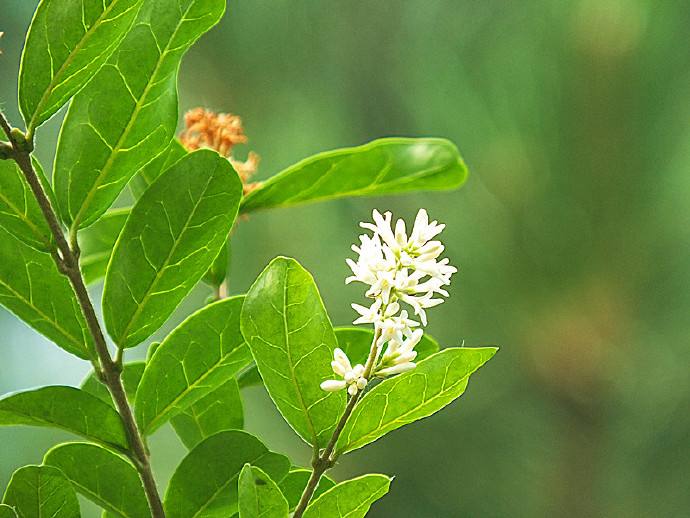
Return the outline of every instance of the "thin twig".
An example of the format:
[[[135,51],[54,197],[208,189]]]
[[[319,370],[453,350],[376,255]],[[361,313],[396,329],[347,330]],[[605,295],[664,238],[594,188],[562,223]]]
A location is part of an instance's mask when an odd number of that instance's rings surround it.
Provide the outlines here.
[[[71,248],[66,239],[56,214],[37,176],[32,164],[28,143],[19,141],[4,114],[0,111],[0,125],[12,144],[13,150],[12,157],[22,171],[41,209],[56,242],[57,252],[52,254],[58,268],[69,280],[77,299],[93,340],[100,364],[100,370],[96,373],[110,391],[127,432],[130,448],[130,457],[139,472],[151,510],[153,518],[164,518],[165,515],[143,440],[138,428],[131,408],[128,402],[121,378],[122,369],[119,361],[113,361],[79,267],[78,248]]]

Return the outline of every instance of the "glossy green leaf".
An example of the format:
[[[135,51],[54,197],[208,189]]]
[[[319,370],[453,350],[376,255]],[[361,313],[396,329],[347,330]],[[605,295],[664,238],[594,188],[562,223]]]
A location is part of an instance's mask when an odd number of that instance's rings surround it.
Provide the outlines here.
[[[294,510],[298,503],[311,475],[311,471],[303,468],[293,468],[279,483],[280,488],[288,502],[290,511]],[[329,477],[324,475],[322,476],[312,498],[315,499],[329,489],[337,484]]]
[[[44,459],[44,464],[58,468],[72,484],[76,491],[116,516],[127,518],[145,518],[151,515],[141,481],[135,468],[129,461],[99,446],[86,443],[69,443],[60,445],[48,451]]]
[[[141,0],[42,0],[38,5],[28,33],[21,61],[19,80],[19,104],[28,129],[32,131],[55,113],[77,92],[86,85],[111,54],[130,28],[141,4]]]
[[[65,386],[50,386],[11,394],[0,399],[0,426],[15,425],[26,425],[59,428],[118,450],[126,450],[128,446],[125,429],[119,415],[112,407],[93,395],[76,388]]]
[[[72,102],[63,126],[56,156],[54,180],[56,192],[62,215],[74,228],[82,228],[94,222],[114,201],[133,175],[168,146],[177,126],[177,73],[182,56],[193,43],[219,20],[225,9],[225,0],[149,0],[144,3],[132,30],[91,82]]]
[[[247,463],[260,468],[274,480],[279,480],[287,474],[290,464],[285,456],[271,452],[255,437],[245,432],[235,430],[221,432],[206,439],[195,447],[183,460],[172,477],[165,495],[164,506],[167,518],[226,518],[238,510],[238,478],[243,466]]]
[[[173,138],[162,152],[142,168],[139,171],[130,181],[129,186],[134,197],[138,199],[162,173],[188,153],[177,138]]]
[[[42,251],[50,251],[53,247],[53,240],[51,231],[35,198],[22,172],[13,160],[0,160],[0,226],[17,238],[33,248]],[[36,161],[35,166],[40,167]]]
[[[242,332],[251,350],[259,371],[269,394],[285,419],[306,442],[324,448],[345,406],[345,394],[341,392],[324,392],[319,384],[333,375],[330,364],[337,341],[317,288],[311,275],[293,259],[278,257],[271,262],[257,279],[247,294],[242,312]]]
[[[15,512],[13,508],[8,505],[4,504],[0,504],[0,518],[17,518],[17,514]]]
[[[99,280],[104,276],[116,241],[129,215],[130,209],[124,209],[110,210],[98,221],[78,234],[79,243],[81,252],[80,259],[80,267],[86,283],[90,284]]]
[[[124,364],[121,376],[126,395],[129,401],[133,403],[135,398],[136,392],[146,365],[145,361],[137,361]],[[97,397],[115,408],[111,395],[106,386],[100,382],[92,370],[82,383],[81,389]]]
[[[303,518],[363,518],[369,510],[371,505],[387,493],[390,487],[391,477],[379,474],[370,474],[340,483],[312,501],[304,513]]]
[[[245,464],[240,474],[238,482],[239,500],[239,518],[288,518],[288,503],[281,491],[274,481],[260,468]]]
[[[464,392],[470,376],[495,354],[497,348],[448,348],[418,363],[414,370],[383,381],[365,394],[356,406],[341,435],[336,450],[339,454],[354,450],[372,442],[389,432],[410,423],[431,415],[449,404]]]
[[[59,273],[51,256],[31,248],[0,228],[0,303],[39,332],[67,351],[83,359],[96,358],[93,344],[74,293],[66,277]]]
[[[204,439],[221,431],[237,429],[242,429],[244,422],[243,408],[238,385],[236,379],[231,379],[199,400],[177,415],[171,417],[171,422],[179,437],[188,449],[192,449]]]
[[[359,363],[364,365],[368,357],[373,340],[374,332],[368,329],[345,327],[335,329],[339,347],[345,352],[352,361],[353,365]],[[439,345],[437,341],[425,333],[422,338],[415,348],[417,352],[416,363],[439,351]]]
[[[373,141],[362,146],[340,149],[318,154],[301,161],[272,177],[244,198],[241,209],[243,213],[262,209],[291,206],[309,202],[320,201],[351,196],[376,196],[426,190],[441,190],[459,187],[467,178],[467,170],[456,147],[448,140],[433,138],[387,138]]]
[[[80,518],[80,508],[75,491],[70,483],[58,469],[50,466],[25,466],[14,472],[3,497],[3,503],[15,509],[18,518]]]
[[[234,377],[236,373],[251,362],[251,354],[240,331],[240,314],[244,297],[239,296],[223,300],[206,306],[189,317],[174,330],[158,347],[147,366],[138,389],[135,404],[137,421],[144,434],[151,434],[171,417],[186,409]]]
[[[227,160],[211,150],[200,150],[186,156],[158,178],[134,206],[114,249],[106,276],[103,299],[105,323],[111,337],[121,347],[134,347],[157,330],[208,269],[224,244],[235,219],[242,190],[241,182]]]

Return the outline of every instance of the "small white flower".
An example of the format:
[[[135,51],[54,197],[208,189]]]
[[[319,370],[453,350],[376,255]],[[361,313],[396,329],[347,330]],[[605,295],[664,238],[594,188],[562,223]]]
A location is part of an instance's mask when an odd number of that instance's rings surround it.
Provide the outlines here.
[[[368,323],[375,323],[380,322],[383,318],[379,310],[380,310],[382,303],[382,299],[377,299],[369,308],[355,303],[351,304],[352,308],[359,313],[360,317],[353,321],[353,324]]]
[[[367,323],[374,325],[378,338],[372,346],[371,357],[373,369],[377,376],[385,377],[415,368],[414,360],[418,354],[413,350],[423,334],[418,322],[409,318],[407,311],[400,307],[400,303],[406,303],[419,318],[423,326],[427,326],[427,310],[442,303],[444,299],[434,295],[449,296],[445,288],[457,269],[450,265],[447,258],[439,259],[444,250],[443,244],[436,238],[446,226],[435,221],[429,222],[428,213],[421,208],[416,217],[412,231],[408,238],[405,222],[398,218],[393,228],[393,218],[390,212],[381,213],[375,209],[372,214],[373,223],[361,222],[361,227],[371,231],[372,235],[360,235],[360,245],[353,245],[352,250],[359,255],[357,260],[346,259],[354,275],[346,278],[346,283],[357,281],[368,286],[365,295],[373,301],[370,307],[352,303],[353,309],[360,315],[354,320],[355,324]],[[333,368],[344,380],[330,380],[322,384],[323,390],[339,390],[345,388],[353,395],[366,386],[366,380],[362,376],[365,368],[360,365],[352,367],[342,351],[337,350]],[[379,355],[387,343],[386,351],[379,360]]]
[[[353,367],[348,357],[339,347],[334,350],[334,360],[330,363],[334,373],[343,378],[342,380],[326,380],[320,384],[322,390],[332,392],[341,390],[347,387],[348,393],[353,396],[359,391],[364,389],[367,384],[367,379],[363,377],[364,371],[364,366],[358,364]]]

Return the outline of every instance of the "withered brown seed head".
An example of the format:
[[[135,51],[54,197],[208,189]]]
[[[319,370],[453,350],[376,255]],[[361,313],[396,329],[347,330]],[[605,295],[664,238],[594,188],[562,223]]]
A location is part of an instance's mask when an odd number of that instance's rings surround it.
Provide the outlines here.
[[[199,107],[187,112],[184,117],[185,123],[185,128],[180,134],[180,143],[189,151],[205,148],[213,149],[228,159],[242,180],[245,194],[256,188],[260,183],[252,183],[248,180],[257,170],[260,158],[256,153],[250,152],[246,160],[242,161],[233,157],[233,147],[238,144],[244,144],[248,142],[248,138],[244,133],[241,118],[237,115],[226,113],[218,113]]]

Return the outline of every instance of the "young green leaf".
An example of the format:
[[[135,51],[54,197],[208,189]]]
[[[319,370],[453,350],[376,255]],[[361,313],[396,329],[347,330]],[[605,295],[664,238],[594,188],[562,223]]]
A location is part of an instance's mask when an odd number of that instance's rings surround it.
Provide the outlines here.
[[[76,388],[65,386],[48,386],[37,389],[11,394],[0,399],[0,426],[15,425],[26,425],[59,428],[120,451],[128,449],[127,436],[119,414],[109,405],[93,395]]]
[[[279,486],[283,494],[288,502],[290,511],[293,511],[299,502],[302,494],[307,485],[312,471],[301,468],[292,468],[288,474],[279,482]],[[337,484],[329,477],[324,475],[321,478],[313,496],[314,499],[320,495]]]
[[[135,173],[168,146],[177,125],[177,74],[181,58],[188,48],[205,32],[218,22],[225,9],[225,0],[151,0],[144,3],[132,30],[90,83],[73,101],[64,122],[56,156],[54,180],[56,192],[62,215],[73,228],[82,228],[91,224],[110,206]]]
[[[151,434],[171,417],[179,413],[233,378],[236,373],[251,362],[251,354],[240,331],[240,314],[244,297],[239,296],[227,299],[208,305],[187,318],[162,342],[147,365],[136,395],[136,415],[138,424],[145,435]]]
[[[109,211],[98,221],[78,234],[80,249],[80,267],[86,283],[90,284],[99,280],[105,275],[107,266],[117,239],[130,213],[130,209],[125,208]]]
[[[126,395],[128,400],[133,403],[135,398],[136,392],[146,365],[145,361],[136,361],[125,364],[121,375]],[[81,384],[81,389],[97,397],[115,408],[115,406],[109,391],[105,385],[99,381],[95,374],[92,370]]]
[[[365,365],[373,341],[374,333],[369,329],[346,327],[334,329],[337,338],[339,347],[344,351],[351,360],[353,365],[358,363]],[[437,341],[425,333],[415,348],[417,355],[415,361],[418,362],[439,351],[439,345]]]
[[[0,303],[36,330],[46,336],[63,349],[83,359],[95,358],[95,350],[77,301],[66,277],[58,271],[51,256],[36,250],[19,241],[0,228]]]
[[[240,474],[238,483],[239,499],[239,518],[288,518],[288,503],[276,483],[260,468],[245,464]]]
[[[86,85],[107,59],[131,27],[142,0],[105,0],[98,2],[83,0],[42,0],[38,6],[28,32],[21,62],[19,81],[19,105],[30,133],[49,118],[77,92]]]
[[[151,186],[133,208],[116,244],[107,270],[103,298],[104,318],[108,332],[119,347],[134,347],[157,330],[208,269],[224,244],[235,219],[242,190],[241,182],[227,160],[211,150],[199,150],[178,161]]]
[[[219,432],[200,443],[183,459],[171,479],[163,501],[167,518],[220,517],[230,516],[238,510],[238,477],[245,463],[259,467],[274,480],[279,480],[287,474],[290,464],[285,456],[271,452],[255,437],[245,432],[235,430]]]
[[[14,472],[3,497],[3,503],[13,508],[20,518],[79,518],[80,514],[79,503],[75,491],[70,483],[58,469],[50,466],[32,466],[23,467]]]
[[[450,348],[437,353],[418,363],[415,369],[384,381],[365,394],[356,406],[340,437],[336,450],[339,454],[354,450],[372,442],[389,432],[407,424],[431,415],[449,404],[463,393],[467,385],[469,376],[477,370],[495,354],[497,348],[487,347],[485,348]]]
[[[285,419],[304,440],[316,447],[325,447],[345,405],[345,394],[341,392],[324,392],[319,384],[333,375],[330,365],[337,343],[335,335],[317,288],[311,275],[294,259],[279,257],[271,262],[257,279],[247,294],[242,312],[242,332],[250,348],[269,394]]]
[[[127,518],[145,518],[150,516],[149,508],[142,484],[135,468],[129,461],[97,445],[86,443],[67,443],[55,447],[47,452],[44,458],[44,464],[58,468],[72,484],[76,491],[106,510],[117,516]]]
[[[8,505],[4,504],[0,504],[0,518],[17,518],[17,514],[15,512],[13,508]]]
[[[244,423],[244,419],[242,402],[237,381],[233,378],[208,394],[171,419],[171,424],[186,447],[191,450],[204,439],[221,431],[236,429],[241,429]]]
[[[129,186],[132,193],[136,199],[140,198],[146,190],[159,176],[181,158],[188,153],[177,138],[173,138],[162,152],[151,161],[146,164],[130,181]]]
[[[388,476],[377,474],[369,474],[354,479],[339,483],[312,501],[304,513],[303,518],[363,518],[369,510],[370,506],[388,492],[391,480]]]
[[[292,206],[304,203],[353,196],[376,196],[424,190],[441,190],[459,187],[467,178],[467,170],[456,147],[448,140],[433,138],[387,138],[373,141],[361,146],[336,150],[318,154],[301,161],[274,176],[246,196],[241,207],[241,212],[245,213],[261,209]]]
[[[53,240],[51,231],[31,190],[22,172],[13,160],[0,160],[0,226],[26,244],[40,251],[50,251],[53,247]],[[39,167],[37,162],[33,162]]]

